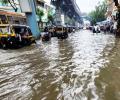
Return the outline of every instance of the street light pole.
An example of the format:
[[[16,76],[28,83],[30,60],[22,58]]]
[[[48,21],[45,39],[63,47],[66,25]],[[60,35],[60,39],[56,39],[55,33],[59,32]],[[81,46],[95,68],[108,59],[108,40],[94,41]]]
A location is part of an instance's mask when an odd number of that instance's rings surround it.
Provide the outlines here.
[[[30,0],[31,7],[32,9],[32,13],[26,13],[28,25],[29,25],[32,31],[34,36],[37,38],[41,37],[40,36],[40,32],[39,29],[37,22],[36,15],[36,10],[35,1],[34,0]]]

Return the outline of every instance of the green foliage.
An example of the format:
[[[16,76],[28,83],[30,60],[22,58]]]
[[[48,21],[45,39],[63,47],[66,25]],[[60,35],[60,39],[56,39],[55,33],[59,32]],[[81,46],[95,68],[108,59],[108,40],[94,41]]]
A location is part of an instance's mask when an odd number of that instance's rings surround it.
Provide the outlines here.
[[[53,22],[54,18],[54,14],[52,9],[49,9],[47,17],[48,19],[48,23]]]
[[[8,0],[0,0],[0,1],[2,4],[3,5],[7,5],[9,3]]]
[[[37,14],[39,18],[39,21],[41,21],[41,19],[44,15],[44,11],[38,8],[37,9]]]
[[[48,22],[52,22],[53,20],[53,15],[49,14],[48,15]]]
[[[96,6],[95,10],[89,13],[89,17],[90,16],[92,20],[91,21],[92,24],[96,24],[96,22],[98,22],[102,21],[106,19],[105,16],[106,11],[107,13],[107,6],[106,1],[102,1],[104,2],[98,4],[98,6]]]

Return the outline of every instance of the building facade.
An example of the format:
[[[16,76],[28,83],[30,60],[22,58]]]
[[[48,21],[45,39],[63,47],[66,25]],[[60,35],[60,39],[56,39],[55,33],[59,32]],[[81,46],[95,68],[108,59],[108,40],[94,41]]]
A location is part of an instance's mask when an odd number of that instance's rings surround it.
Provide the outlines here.
[[[9,11],[15,12],[15,9],[14,10],[12,6],[11,8],[11,6],[8,2],[8,4],[2,4],[0,1],[0,10]],[[14,0],[14,3],[11,2],[14,7],[14,8],[17,8],[17,12],[21,13],[19,12],[21,12],[20,6],[18,0]]]
[[[107,0],[107,8],[108,6],[107,10],[107,14],[106,12],[107,19],[110,19],[113,18],[111,19],[115,18],[117,11],[118,10],[116,6],[115,7],[115,3],[114,0]],[[119,5],[120,4],[120,0],[118,0]]]
[[[21,13],[20,7],[18,2],[19,1],[15,0],[15,4],[17,5],[15,5],[18,10],[17,11],[16,13],[14,9],[12,8],[14,7],[10,7],[12,6],[8,3],[9,4],[2,4],[0,1],[0,18],[1,24],[7,24],[3,22],[6,22],[4,21],[5,19],[7,23],[12,24],[20,24],[24,25],[22,24],[26,25],[27,24],[26,19],[26,17],[24,13]]]
[[[45,28],[43,27],[47,26],[49,20],[48,17],[49,13],[52,17],[54,15],[55,11],[55,7],[54,6],[50,4],[50,0],[36,0],[36,3],[37,9],[41,10],[44,14],[45,15],[41,16],[41,22],[39,26],[41,28]],[[39,18],[37,17],[38,22],[39,20]]]

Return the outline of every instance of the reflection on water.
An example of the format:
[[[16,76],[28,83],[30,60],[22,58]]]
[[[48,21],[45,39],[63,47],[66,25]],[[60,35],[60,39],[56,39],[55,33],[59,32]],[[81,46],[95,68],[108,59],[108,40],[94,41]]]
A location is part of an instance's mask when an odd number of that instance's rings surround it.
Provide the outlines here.
[[[98,90],[100,97],[104,100],[120,100],[120,74],[119,76],[120,72],[120,49],[119,51],[120,45],[120,40],[119,38],[115,40],[115,45],[113,49],[111,51],[109,56],[108,56],[110,61],[107,65],[107,67],[103,68],[99,74],[99,78],[98,76],[95,80],[97,88],[98,86]]]
[[[102,98],[99,89],[104,93],[104,89],[99,88],[95,83],[95,79],[99,76],[100,70],[101,68],[105,68],[106,63],[110,62],[108,61],[110,60],[106,57],[110,54],[109,53],[114,46],[114,36],[110,35],[105,35],[101,33],[99,34],[94,34],[94,35],[89,31],[84,31],[86,30],[78,32],[69,35],[71,36],[66,40],[59,40],[55,38],[53,38],[50,42],[44,43],[39,42],[41,41],[37,41],[37,46],[33,45],[34,46],[27,47],[17,50],[0,50],[0,99],[7,100],[19,100],[17,99],[24,100],[63,100],[61,99],[68,100],[97,100],[101,98]],[[103,98],[106,95],[102,94]]]

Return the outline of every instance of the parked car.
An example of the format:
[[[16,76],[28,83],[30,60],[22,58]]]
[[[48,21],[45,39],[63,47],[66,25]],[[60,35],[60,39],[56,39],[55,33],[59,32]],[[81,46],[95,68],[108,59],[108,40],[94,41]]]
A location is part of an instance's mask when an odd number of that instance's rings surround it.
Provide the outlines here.
[[[91,30],[92,32],[93,26],[89,26],[89,30]]]

